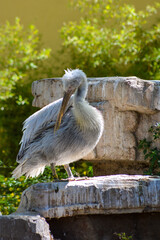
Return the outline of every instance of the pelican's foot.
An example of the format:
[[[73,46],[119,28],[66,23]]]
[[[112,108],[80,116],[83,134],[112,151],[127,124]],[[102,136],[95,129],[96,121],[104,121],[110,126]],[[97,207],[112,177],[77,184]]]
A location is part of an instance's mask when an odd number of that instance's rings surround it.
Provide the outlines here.
[[[73,176],[69,177],[66,179],[69,181],[75,181],[75,177]]]
[[[76,181],[80,181],[89,179],[89,177],[85,176],[87,177],[76,177],[72,176],[74,177],[69,177],[65,179],[54,179],[53,182],[65,182]]]
[[[77,181],[86,180],[90,178],[86,176],[87,177],[72,177],[68,178],[68,181]]]

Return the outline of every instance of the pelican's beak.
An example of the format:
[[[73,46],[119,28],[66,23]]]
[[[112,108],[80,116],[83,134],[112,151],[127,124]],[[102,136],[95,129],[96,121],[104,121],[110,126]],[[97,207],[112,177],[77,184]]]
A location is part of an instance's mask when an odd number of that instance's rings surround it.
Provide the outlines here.
[[[64,93],[64,95],[61,107],[59,113],[57,117],[56,123],[54,128],[54,132],[55,132],[59,129],[61,122],[62,118],[64,114],[69,100],[74,91],[72,90],[68,90],[68,91]]]

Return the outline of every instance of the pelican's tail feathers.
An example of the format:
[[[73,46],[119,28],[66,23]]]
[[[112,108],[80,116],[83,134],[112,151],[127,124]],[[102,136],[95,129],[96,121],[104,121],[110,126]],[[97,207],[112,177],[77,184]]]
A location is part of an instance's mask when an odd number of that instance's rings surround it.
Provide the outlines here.
[[[16,167],[12,173],[12,177],[14,177],[16,179],[22,176],[23,175],[24,175],[28,178],[29,177],[36,177],[40,174],[44,172],[45,166],[46,165],[36,166],[38,167],[34,166],[31,166],[26,159],[25,161],[21,163]]]

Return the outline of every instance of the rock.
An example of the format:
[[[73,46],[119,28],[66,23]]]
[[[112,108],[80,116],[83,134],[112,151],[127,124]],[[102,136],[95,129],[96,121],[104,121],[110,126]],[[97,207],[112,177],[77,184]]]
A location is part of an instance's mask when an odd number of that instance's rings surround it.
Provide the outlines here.
[[[146,172],[147,172],[149,167],[149,162],[147,161],[127,161],[118,160],[114,161],[110,160],[106,161],[107,160],[96,160],[92,161],[92,163],[94,176],[101,176],[119,174],[126,174],[126,173],[130,175],[136,174],[137,175],[143,175],[145,171]]]
[[[29,212],[41,215],[46,218],[56,218],[76,216],[80,215],[107,214],[118,214],[150,212],[160,212],[160,177],[155,177],[135,175],[136,176],[122,175],[111,175],[113,176],[96,177],[83,180],[55,182],[49,183],[40,183],[33,185],[24,191],[21,200],[21,202],[16,214],[25,214]]]
[[[62,82],[60,78],[55,78],[53,79],[47,79],[36,81],[35,80],[32,84],[32,93],[35,98],[34,98],[33,102],[33,106],[40,107],[42,107],[50,103],[51,102],[56,100],[62,96],[63,94]]]
[[[108,101],[110,102],[121,111],[136,111],[140,113],[148,114],[152,114],[157,112],[157,110],[160,110],[160,81],[143,80],[136,77],[107,77],[103,78],[88,78],[89,85],[88,92],[88,98],[89,102],[95,102]],[[33,102],[33,106],[42,107],[59,98],[63,96],[63,90],[61,78],[52,78],[48,79],[44,79],[33,82],[32,87],[32,93],[35,98],[34,98]]]
[[[0,216],[0,240],[51,240],[53,239],[50,233],[49,226],[45,219],[39,216],[22,216],[11,215],[7,216]]]
[[[145,240],[159,240],[160,232],[159,225],[160,213],[130,213],[132,214],[108,215],[84,215],[72,217],[68,217],[57,219],[53,219],[47,220],[50,226],[51,231],[55,237],[61,240],[117,240],[121,239]],[[121,238],[117,237],[115,233],[125,233],[127,237]]]
[[[84,158],[86,160],[99,160],[122,161],[133,161],[137,163],[144,160],[144,156],[138,149],[138,141],[144,138],[150,138],[150,135],[147,130],[160,119],[160,81],[148,81],[133,77],[108,77],[104,78],[88,78],[89,83],[88,96],[88,101],[93,105],[102,111],[105,121],[105,126],[103,135],[95,150]],[[34,97],[33,106],[42,107],[55,100],[62,97],[63,93],[62,82],[60,78],[55,78],[51,79],[43,79],[32,83],[32,92]],[[160,143],[160,141],[157,141],[157,147]]]

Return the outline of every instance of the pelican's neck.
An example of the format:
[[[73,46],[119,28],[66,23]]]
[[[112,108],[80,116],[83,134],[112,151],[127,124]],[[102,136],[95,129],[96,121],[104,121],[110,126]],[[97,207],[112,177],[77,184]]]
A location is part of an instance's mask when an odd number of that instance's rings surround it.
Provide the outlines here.
[[[99,119],[99,114],[97,110],[93,107],[86,101],[85,102],[85,98],[87,94],[88,87],[87,82],[83,84],[77,89],[77,90],[74,96],[73,105],[73,113],[77,122],[81,129],[85,130],[86,129],[94,129],[99,127],[99,123],[97,119]]]
[[[76,106],[76,103],[80,102],[84,100],[85,100],[87,93],[88,89],[88,85],[87,81],[84,81],[78,88],[75,93],[74,96],[74,103]]]

